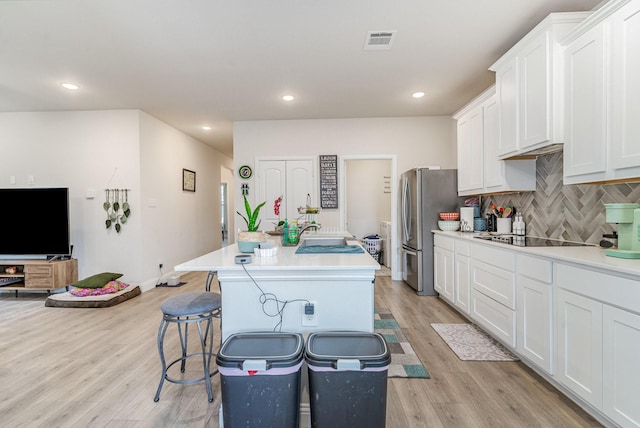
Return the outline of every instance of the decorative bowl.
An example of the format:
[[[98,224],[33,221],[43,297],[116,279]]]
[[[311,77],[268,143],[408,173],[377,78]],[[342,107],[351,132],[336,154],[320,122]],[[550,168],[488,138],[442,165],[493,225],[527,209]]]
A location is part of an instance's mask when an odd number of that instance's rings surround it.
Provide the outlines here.
[[[460,226],[460,221],[438,221],[438,225],[441,230],[446,231],[455,231],[459,230]]]
[[[441,220],[448,221],[455,221],[459,220],[459,218],[460,214],[457,212],[442,212],[444,213],[440,213],[440,216]]]

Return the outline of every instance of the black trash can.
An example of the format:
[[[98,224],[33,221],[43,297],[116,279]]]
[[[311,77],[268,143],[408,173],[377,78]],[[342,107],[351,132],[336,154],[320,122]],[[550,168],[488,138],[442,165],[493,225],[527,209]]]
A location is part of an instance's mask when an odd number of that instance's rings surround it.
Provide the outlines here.
[[[221,394],[224,428],[245,427],[298,427],[299,413],[301,368],[303,363],[304,340],[302,334],[294,333],[257,332],[255,333],[240,333],[229,336],[222,346],[216,358],[221,378]]]
[[[322,428],[351,427],[385,427],[386,413],[387,377],[391,356],[384,337],[377,333],[355,332],[315,332],[308,336],[304,358],[308,366],[311,419],[312,427]]]

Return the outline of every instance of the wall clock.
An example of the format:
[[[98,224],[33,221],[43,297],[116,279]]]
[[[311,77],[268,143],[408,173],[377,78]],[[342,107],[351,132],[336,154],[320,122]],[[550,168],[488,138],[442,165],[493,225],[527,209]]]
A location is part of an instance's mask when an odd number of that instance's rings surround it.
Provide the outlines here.
[[[244,165],[239,168],[239,173],[240,177],[244,179],[248,179],[250,178],[252,174],[252,170],[250,166]]]

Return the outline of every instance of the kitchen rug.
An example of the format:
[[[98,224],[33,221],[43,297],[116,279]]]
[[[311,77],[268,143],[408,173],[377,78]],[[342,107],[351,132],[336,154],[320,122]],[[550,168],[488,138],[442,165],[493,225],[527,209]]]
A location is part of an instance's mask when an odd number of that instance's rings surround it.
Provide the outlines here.
[[[431,323],[432,327],[459,358],[464,361],[519,361],[519,358],[513,354],[497,341],[490,337],[478,327],[472,324],[447,324]]]
[[[389,309],[385,308],[376,308],[374,316],[374,330],[383,336],[391,353],[391,363],[388,370],[388,377],[405,378],[430,378],[429,374],[420,361],[410,343],[403,333],[400,327]]]

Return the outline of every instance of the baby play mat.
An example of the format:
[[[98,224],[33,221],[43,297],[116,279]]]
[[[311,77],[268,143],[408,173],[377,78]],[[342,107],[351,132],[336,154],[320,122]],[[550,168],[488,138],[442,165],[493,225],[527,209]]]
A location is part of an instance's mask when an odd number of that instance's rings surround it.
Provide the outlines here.
[[[141,294],[139,285],[130,285],[117,293],[100,295],[79,297],[73,295],[69,292],[54,294],[48,297],[45,302],[45,306],[49,307],[84,308],[98,308],[114,306]]]

